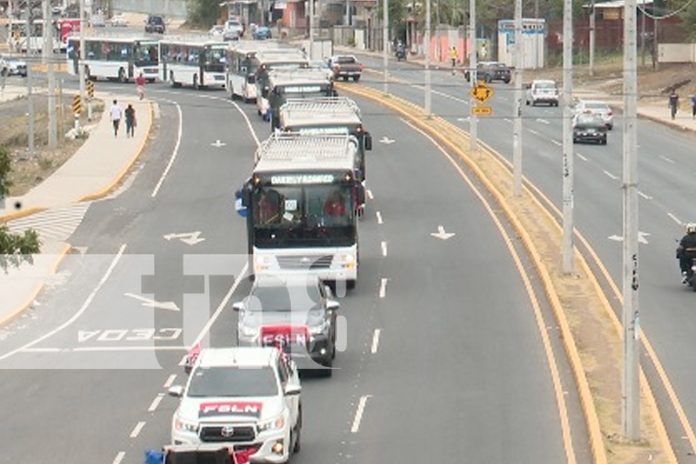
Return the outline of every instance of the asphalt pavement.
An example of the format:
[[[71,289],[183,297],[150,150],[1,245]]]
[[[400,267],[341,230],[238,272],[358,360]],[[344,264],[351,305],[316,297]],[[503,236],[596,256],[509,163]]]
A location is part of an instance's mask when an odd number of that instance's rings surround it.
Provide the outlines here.
[[[339,352],[332,379],[303,378],[304,426],[302,451],[294,463],[441,461],[501,463],[563,462],[574,452],[585,463],[584,430],[575,430],[572,444],[564,442],[561,422],[566,412],[557,401],[560,386],[551,382],[550,365],[528,291],[497,226],[474,191],[432,143],[394,115],[368,102],[358,101],[376,144],[368,159],[368,208],[360,226],[361,270],[357,288],[340,299],[345,349]],[[234,193],[251,171],[256,140],[267,137],[269,125],[259,120],[254,106],[227,101],[224,92],[177,90],[154,84],[147,92],[159,105],[154,138],[123,187],[107,198],[92,203],[69,242],[81,252],[69,255],[56,279],[31,310],[4,329],[0,342],[0,362],[4,393],[0,406],[13,420],[0,425],[3,449],[0,462],[46,462],[56,460],[79,464],[96,462],[141,463],[144,449],[166,445],[176,400],[164,396],[167,386],[186,381],[180,362],[186,346],[201,338],[209,346],[228,346],[234,342],[235,315],[230,303],[243,297],[250,284],[243,276],[247,259],[245,222],[234,213]],[[455,235],[445,240],[434,235],[440,227]]]
[[[696,387],[691,353],[696,352],[696,315],[693,310],[693,292],[681,285],[677,262],[674,257],[675,243],[684,233],[684,224],[694,221],[694,211],[688,199],[694,188],[696,133],[671,127],[671,121],[657,122],[659,114],[652,119],[638,119],[638,165],[640,205],[640,296],[639,301],[641,329],[652,344],[671,384],[667,386],[655,376],[650,379],[654,389],[659,390],[660,408],[679,459],[686,459],[695,452],[692,427],[696,422],[696,399],[692,393]],[[623,167],[622,116],[615,113],[614,131],[609,132],[608,146],[574,144],[574,219],[576,227],[589,241],[620,290],[622,279],[622,171]],[[562,107],[524,106],[522,114],[523,174],[545,194],[558,209],[562,209]],[[494,97],[486,103],[493,108],[493,116],[477,118],[479,138],[508,160],[512,161],[513,96],[513,84],[494,83]],[[453,77],[447,71],[433,71],[433,111],[468,131],[469,127],[469,85],[461,76]],[[411,64],[391,62],[390,73],[398,82],[389,83],[389,91],[421,106],[424,100],[423,70]],[[382,90],[382,76],[374,73],[363,77],[362,84]],[[363,56],[368,68],[381,70],[381,59]],[[685,413],[682,418],[668,396],[671,387]],[[620,295],[609,294],[616,307]]]

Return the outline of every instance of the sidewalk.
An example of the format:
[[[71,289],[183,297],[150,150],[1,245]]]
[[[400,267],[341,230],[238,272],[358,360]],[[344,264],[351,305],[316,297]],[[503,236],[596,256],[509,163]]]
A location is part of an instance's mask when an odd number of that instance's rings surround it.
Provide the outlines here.
[[[153,119],[152,106],[148,101],[138,101],[135,95],[126,97],[97,92],[95,96],[104,101],[105,109],[100,120],[92,130],[84,143],[69,160],[49,177],[21,197],[7,197],[4,209],[0,209],[0,223],[6,223],[13,230],[13,221],[46,210],[75,205],[81,202],[103,198],[120,183],[141,153],[148,138]],[[24,264],[18,269],[8,267],[8,273],[0,272],[0,327],[30,306],[43,287],[52,280],[61,261],[71,249],[69,244],[42,236],[42,253],[36,256],[32,265]],[[124,119],[117,138],[114,135],[108,111],[115,97],[124,110],[130,102],[136,110],[137,127],[133,138],[126,138]]]
[[[667,103],[667,96],[660,100],[650,99],[641,99],[638,103],[638,116],[647,119],[681,130],[696,131],[696,122],[691,115],[691,108],[688,104],[688,98],[681,98],[682,103],[674,121],[671,117]],[[604,100],[614,108],[623,109],[623,98],[588,87],[579,86],[574,89],[573,96],[580,98]],[[335,52],[370,56],[376,58],[382,58],[382,53],[342,46],[334,46]],[[424,66],[425,62],[422,57],[409,57],[408,63]],[[435,61],[430,64],[433,69],[445,68],[449,69],[449,63]],[[394,56],[390,53],[389,60],[395,60]]]

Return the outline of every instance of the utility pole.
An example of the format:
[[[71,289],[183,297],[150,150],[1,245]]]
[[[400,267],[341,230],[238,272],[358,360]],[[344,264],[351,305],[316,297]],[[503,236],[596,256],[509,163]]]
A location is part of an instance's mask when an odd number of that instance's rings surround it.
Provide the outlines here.
[[[308,0],[309,4],[309,13],[310,17],[309,20],[309,50],[310,60],[314,60],[314,22],[315,18],[314,9],[314,0]]]
[[[472,90],[470,94],[469,105],[470,115],[469,113],[470,129],[470,150],[475,153],[478,149],[477,132],[477,117],[474,111],[476,101],[473,95],[473,89],[477,83],[477,55],[476,32],[476,0],[469,0],[469,12],[470,16],[469,27],[471,48],[469,58],[469,66],[470,86]]]
[[[388,4],[388,0],[383,0],[383,79],[384,77],[383,86],[383,93],[388,95],[388,56],[389,34],[389,25]]]
[[[48,91],[48,147],[52,149],[56,147],[57,143],[56,126],[56,113],[55,90],[55,78],[52,55],[53,53],[53,33],[52,28],[49,23],[51,16],[50,0],[43,0],[43,8],[45,21],[44,32],[44,49],[43,47],[44,60],[47,65]]]
[[[80,30],[79,32],[80,36],[78,73],[79,79],[79,93],[81,102],[85,102],[85,64],[84,64],[86,56],[85,45],[85,6],[84,4],[85,0],[79,0],[79,8]]]
[[[14,19],[14,13],[13,0],[9,0],[8,7],[8,15],[9,25],[7,41],[8,48],[12,54],[15,51],[12,46],[13,42],[12,40],[14,31],[13,23]]]
[[[658,14],[656,10],[656,2],[653,2],[653,16],[654,20],[653,33],[653,70],[657,72],[658,66],[658,37],[659,33],[658,28],[659,25],[658,20]]]
[[[522,23],[522,0],[515,0],[515,21],[514,25],[515,41],[515,68],[514,72],[515,100],[515,110],[513,132],[513,191],[515,195],[520,195],[522,190],[522,119],[521,115],[522,111],[522,70],[523,66]]]
[[[624,437],[636,442],[640,437],[639,342],[639,314],[638,219],[637,130],[637,87],[636,0],[626,0],[624,8],[624,76],[623,83],[624,105],[623,146],[623,285],[623,310],[622,319],[624,331],[624,370],[622,404],[622,417]]]
[[[539,0],[535,0],[534,7],[534,19],[539,18]]]
[[[564,0],[563,29],[563,161],[562,165],[563,187],[563,273],[568,274],[573,272],[574,188],[574,159],[572,135],[572,122],[573,60],[572,0]]]
[[[424,39],[425,65],[425,109],[426,117],[431,118],[431,81],[430,58],[431,26],[431,0],[426,0],[426,19]]]
[[[34,152],[35,133],[34,124],[34,107],[32,83],[33,75],[31,55],[31,26],[32,22],[31,11],[31,6],[28,1],[26,9],[26,40],[27,62],[27,93],[28,115],[28,151],[30,156],[33,156]]]
[[[591,8],[589,22],[589,72],[590,76],[594,76],[594,71],[595,37],[595,20],[596,16],[595,5],[595,0],[591,0]]]
[[[640,48],[641,62],[641,66],[645,66],[646,57],[645,56],[645,37],[646,19],[645,2],[642,2],[641,10],[641,28],[640,35],[641,39]]]

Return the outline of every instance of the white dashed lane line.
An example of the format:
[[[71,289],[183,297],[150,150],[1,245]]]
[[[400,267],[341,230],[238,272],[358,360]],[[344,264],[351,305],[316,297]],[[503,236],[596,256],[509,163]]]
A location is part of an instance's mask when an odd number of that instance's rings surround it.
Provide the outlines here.
[[[602,172],[609,177],[614,180],[618,180],[619,178],[611,173],[605,170]]]
[[[148,412],[154,412],[157,408],[164,397],[164,393],[161,393],[157,395],[157,396],[152,402],[148,408]]]
[[[113,461],[112,464],[120,464],[123,460],[125,456],[125,452],[121,451],[116,455],[116,456]]]
[[[669,164],[674,164],[675,162],[675,161],[663,155],[660,155],[659,157],[666,162],[671,163]]]
[[[141,421],[136,424],[130,435],[130,438],[137,438],[145,424],[147,424],[143,421]]]
[[[541,134],[537,131],[533,129],[528,129],[529,132],[535,135],[539,135]]]
[[[379,294],[379,298],[385,298],[386,294],[387,278],[382,278],[380,284]]]
[[[680,225],[681,227],[682,223],[675,215],[671,213],[667,213],[668,216],[679,225]]]
[[[556,140],[552,139],[551,138],[551,142],[556,145],[558,146],[562,146],[562,143]]]
[[[378,224],[383,224],[383,221],[382,216],[380,211],[377,211],[376,214],[376,216]]]
[[[173,374],[171,375],[170,375],[165,383],[164,382],[163,388],[170,388],[173,384],[177,376],[177,374]]]
[[[653,197],[646,194],[641,191],[638,191],[638,195],[647,200],[652,200],[653,198]]]
[[[381,244],[382,255],[385,257],[386,257],[388,252],[387,243],[386,241],[382,241]]]
[[[366,190],[367,195],[370,200],[373,200],[374,198],[373,192],[369,189]]]
[[[381,331],[381,329],[375,329],[373,335],[372,343],[371,348],[371,352],[372,354],[376,354],[378,350]]]
[[[576,153],[577,156],[582,160],[586,162],[589,162],[589,159],[583,155],[579,153]]]
[[[538,118],[537,117],[536,121],[543,124],[549,125],[550,123],[549,121],[544,119]]]
[[[354,419],[351,429],[351,433],[358,433],[362,418],[368,398],[372,395],[365,395],[360,398],[359,402]]]

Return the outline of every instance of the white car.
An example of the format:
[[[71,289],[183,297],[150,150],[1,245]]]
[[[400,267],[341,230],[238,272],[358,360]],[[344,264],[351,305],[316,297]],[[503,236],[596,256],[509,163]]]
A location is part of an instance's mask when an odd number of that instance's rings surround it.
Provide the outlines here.
[[[559,104],[559,91],[555,81],[551,80],[534,80],[527,90],[526,101],[526,105],[530,105],[535,106],[542,103],[557,107]]]
[[[318,61],[311,61],[308,67],[315,69],[320,69],[325,75],[328,80],[333,80],[334,74],[333,70],[329,64],[327,60],[322,60]]]
[[[215,39],[222,39],[225,29],[224,31],[224,26],[220,25],[214,25],[208,32],[208,36],[209,36]]]
[[[299,451],[302,421],[301,387],[297,368],[284,353],[273,347],[238,347],[217,349],[203,349],[195,360],[187,385],[170,387],[169,394],[182,399],[172,418],[171,429],[172,445],[231,444],[257,450],[250,457],[250,463],[287,463],[293,452]]]
[[[606,102],[595,100],[581,100],[574,106],[574,112],[577,114],[592,114],[600,116],[604,122],[608,130],[613,130],[613,112],[610,106]]]
[[[127,27],[128,25],[128,21],[124,14],[117,14],[112,17],[110,21],[111,26],[116,27]]]
[[[25,77],[27,76],[27,66],[26,62],[16,57],[8,55],[0,55],[0,68],[4,67],[7,76],[13,76],[15,75]]]
[[[240,21],[234,19],[230,19],[226,21],[224,27],[223,38],[225,41],[234,40],[239,40],[242,36],[244,31],[244,27]]]

